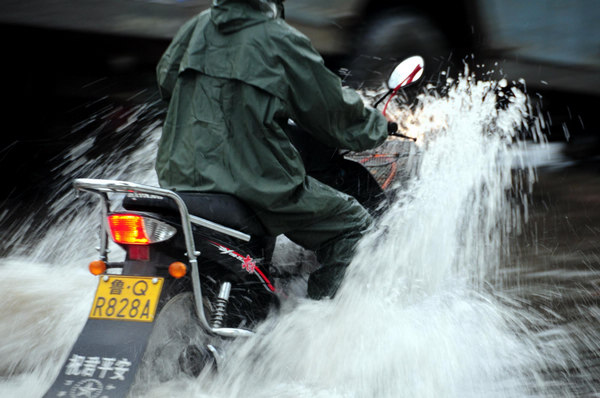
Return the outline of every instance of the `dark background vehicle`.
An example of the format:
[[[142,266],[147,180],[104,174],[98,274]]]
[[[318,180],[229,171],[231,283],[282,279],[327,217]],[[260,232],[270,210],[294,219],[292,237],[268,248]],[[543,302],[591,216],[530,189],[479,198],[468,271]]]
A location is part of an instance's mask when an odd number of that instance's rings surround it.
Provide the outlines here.
[[[600,30],[597,26],[600,11],[595,0],[535,0],[524,2],[516,0],[464,0],[441,2],[430,0],[415,2],[399,0],[287,0],[286,15],[289,22],[310,37],[318,51],[329,57],[342,57],[349,66],[353,60],[371,54],[382,55],[413,50],[446,57],[453,51],[458,55],[475,54],[480,64],[501,61],[504,72],[514,78],[525,78],[530,85],[599,95],[600,91]],[[9,42],[23,38],[23,33],[33,36],[31,44],[41,44],[59,31],[67,32],[72,36],[84,33],[102,35],[104,46],[93,49],[93,55],[116,68],[135,65],[139,62],[154,62],[164,46],[187,19],[209,6],[210,0],[31,0],[27,1],[5,0],[0,7],[0,22],[5,29],[11,27],[42,28],[46,31],[20,31],[3,39]],[[85,55],[86,40],[82,38],[76,47],[66,48],[76,54]],[[68,43],[57,36],[49,49],[58,50],[74,43]],[[393,51],[381,52],[382,47]],[[146,45],[138,46],[141,39]]]
[[[565,133],[584,142],[585,153],[594,151],[600,128],[595,112],[600,102],[600,8],[595,0],[488,0],[424,1],[386,0],[287,0],[286,6],[287,21],[309,36],[330,67],[355,87],[378,84],[397,60],[416,53],[425,56],[428,75],[423,84],[441,82],[445,71],[462,72],[465,61],[480,74],[494,69],[494,78],[505,77],[510,80],[526,79],[529,94],[538,101],[553,139],[565,140]],[[36,182],[42,185],[48,181],[47,161],[55,158],[71,143],[91,134],[115,140],[114,130],[126,120],[133,105],[157,101],[154,79],[154,65],[177,30],[186,20],[209,6],[210,0],[3,0],[0,5],[0,31],[2,35],[4,92],[9,102],[2,109],[3,130],[0,142],[0,167],[8,171],[5,183],[9,190],[18,191]],[[158,110],[147,118],[149,123],[160,114]]]

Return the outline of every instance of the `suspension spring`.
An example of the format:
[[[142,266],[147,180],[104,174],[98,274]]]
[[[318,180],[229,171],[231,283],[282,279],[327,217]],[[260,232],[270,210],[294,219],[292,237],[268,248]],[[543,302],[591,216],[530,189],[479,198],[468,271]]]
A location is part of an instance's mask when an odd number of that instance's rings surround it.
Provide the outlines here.
[[[227,307],[230,294],[231,290],[231,283],[225,281],[221,286],[218,297],[215,301],[214,306],[214,310],[212,316],[212,328],[221,328],[225,317],[227,312]]]

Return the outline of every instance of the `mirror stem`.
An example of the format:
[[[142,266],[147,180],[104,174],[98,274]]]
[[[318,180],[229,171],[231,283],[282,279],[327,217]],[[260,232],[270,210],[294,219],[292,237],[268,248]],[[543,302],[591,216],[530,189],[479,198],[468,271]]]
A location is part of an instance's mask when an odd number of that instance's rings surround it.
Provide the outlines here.
[[[385,94],[379,99],[374,103],[373,107],[376,108],[377,108],[378,105],[381,104],[382,101],[394,91],[394,89],[389,89],[387,93]]]

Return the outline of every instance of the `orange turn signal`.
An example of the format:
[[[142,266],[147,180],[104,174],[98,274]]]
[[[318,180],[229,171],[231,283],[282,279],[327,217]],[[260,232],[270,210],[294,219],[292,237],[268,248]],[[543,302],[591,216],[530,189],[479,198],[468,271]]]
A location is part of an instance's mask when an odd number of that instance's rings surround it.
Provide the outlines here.
[[[100,260],[95,260],[97,261],[92,261],[89,265],[89,269],[92,274],[95,275],[99,275],[105,273],[107,269],[106,263],[105,262]]]
[[[169,267],[169,274],[173,277],[177,279],[181,278],[186,275],[187,271],[187,268],[185,264],[181,262],[173,262]]]

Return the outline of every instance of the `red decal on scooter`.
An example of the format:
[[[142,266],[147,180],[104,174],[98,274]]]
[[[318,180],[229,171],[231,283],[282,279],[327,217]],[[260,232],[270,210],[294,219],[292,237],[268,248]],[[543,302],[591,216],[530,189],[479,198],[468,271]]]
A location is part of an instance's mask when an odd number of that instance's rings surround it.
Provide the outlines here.
[[[249,273],[253,273],[256,269],[256,265],[252,258],[248,255],[243,259],[242,263],[242,267],[248,271]]]
[[[228,255],[239,260],[242,264],[242,268],[249,273],[257,274],[264,284],[267,289],[275,293],[275,288],[266,276],[260,269],[256,264],[253,258],[248,255],[244,256],[216,242],[210,241],[211,244],[217,248],[220,252],[222,254]]]

